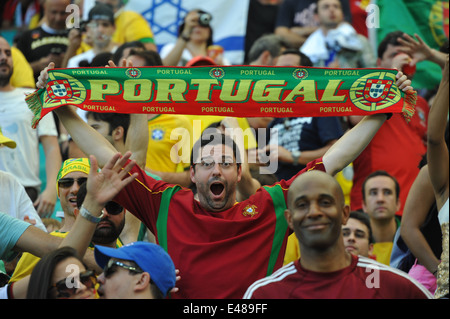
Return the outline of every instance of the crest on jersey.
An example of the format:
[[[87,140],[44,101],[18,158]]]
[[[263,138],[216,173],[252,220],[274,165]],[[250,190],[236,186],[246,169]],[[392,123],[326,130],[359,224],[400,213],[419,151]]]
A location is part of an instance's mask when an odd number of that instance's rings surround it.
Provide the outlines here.
[[[244,209],[242,213],[245,217],[246,216],[252,217],[259,213],[256,209],[257,209],[256,205],[247,205]]]

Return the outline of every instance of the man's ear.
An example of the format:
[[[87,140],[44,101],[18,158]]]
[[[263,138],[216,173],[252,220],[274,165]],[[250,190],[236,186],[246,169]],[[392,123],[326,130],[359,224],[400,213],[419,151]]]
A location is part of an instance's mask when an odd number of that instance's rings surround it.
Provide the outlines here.
[[[123,139],[124,137],[124,128],[121,126],[119,126],[115,128],[112,133],[112,137],[114,141],[119,141]]]
[[[381,58],[378,57],[376,61],[376,66],[379,67],[380,67],[381,63]]]
[[[137,291],[141,291],[147,289],[149,289],[150,281],[150,274],[146,272],[142,272],[144,273],[139,274],[139,279],[136,283],[134,287],[134,290]]]
[[[195,184],[196,183],[195,174],[195,170],[194,166],[190,166],[190,176],[191,182]]]
[[[267,50],[266,50],[262,52],[260,56],[261,63],[264,65],[269,65],[271,58],[270,52]]]
[[[343,210],[343,214],[342,225],[346,225],[348,221],[350,214],[350,209],[349,205],[344,205]]]
[[[237,173],[238,171],[238,175],[237,182],[240,182],[242,175],[242,165],[239,165],[238,169]]]
[[[399,199],[397,199],[396,208],[397,213],[399,211],[401,207],[401,200]]]
[[[289,209],[285,209],[284,213],[286,221],[287,221],[288,225],[291,230],[294,230],[292,218],[292,216]]]
[[[361,209],[362,207],[363,212],[367,213],[367,208],[365,204],[365,202],[366,201],[362,200],[362,204]]]

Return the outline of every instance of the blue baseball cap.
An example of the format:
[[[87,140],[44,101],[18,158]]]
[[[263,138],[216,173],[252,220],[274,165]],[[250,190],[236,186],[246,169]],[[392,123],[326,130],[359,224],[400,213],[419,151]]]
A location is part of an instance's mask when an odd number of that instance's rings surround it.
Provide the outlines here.
[[[166,297],[168,293],[175,285],[176,280],[175,267],[171,258],[163,248],[156,244],[145,242],[135,242],[118,248],[113,248],[96,245],[95,248],[95,259],[98,265],[103,269],[107,264],[110,258],[133,261],[145,272],[149,273],[151,278],[155,284]]]

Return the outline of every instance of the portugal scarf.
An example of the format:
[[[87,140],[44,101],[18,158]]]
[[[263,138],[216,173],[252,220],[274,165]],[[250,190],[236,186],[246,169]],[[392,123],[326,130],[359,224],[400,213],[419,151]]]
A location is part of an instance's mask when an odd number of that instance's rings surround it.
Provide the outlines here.
[[[414,113],[416,93],[404,94],[395,84],[397,71],[390,69],[340,69],[305,67],[216,66],[212,67],[139,67],[53,69],[48,72],[49,78],[45,88],[37,90],[26,97],[26,102],[35,115],[31,126],[36,127],[42,117],[60,106],[73,105],[84,110],[98,112],[129,113],[215,115],[238,117],[310,117],[364,115],[372,113],[403,113],[408,121]]]

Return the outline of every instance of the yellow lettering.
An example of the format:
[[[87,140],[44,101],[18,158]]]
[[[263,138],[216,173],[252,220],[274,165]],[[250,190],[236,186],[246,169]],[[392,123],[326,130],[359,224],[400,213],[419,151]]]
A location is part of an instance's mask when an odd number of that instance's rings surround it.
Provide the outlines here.
[[[242,80],[238,81],[237,85],[238,87],[236,92],[235,86],[236,80],[227,79],[223,81],[222,89],[220,95],[220,99],[225,102],[239,102],[244,101],[248,98],[250,86],[253,80]]]
[[[329,80],[329,81],[324,91],[323,95],[321,99],[321,102],[339,102],[344,101],[345,97],[345,95],[334,95],[339,87],[341,80]]]
[[[186,101],[183,95],[186,92],[187,86],[186,82],[184,80],[176,79],[157,79],[158,85],[158,89],[156,99],[156,101],[161,102],[171,102],[169,101],[178,102],[184,102]]]
[[[192,79],[190,84],[197,85],[198,87],[198,93],[196,98],[195,101],[200,102],[207,102],[211,101],[211,86],[214,85],[219,85],[219,83],[217,79]]]
[[[152,91],[152,82],[147,79],[132,79],[124,81],[124,93],[123,98],[127,101],[146,101],[150,100],[151,95]]]
[[[284,87],[271,87],[268,85],[284,85],[286,81],[282,80],[258,80],[255,84],[253,91],[252,99],[257,102],[280,102],[281,92]]]
[[[302,80],[289,94],[284,100],[286,102],[293,102],[295,97],[299,95],[301,95],[304,97],[303,101],[308,102],[317,102],[317,99],[315,85],[315,81],[313,80]]]
[[[91,100],[94,101],[105,101],[104,96],[107,95],[111,95],[118,94],[120,89],[119,83],[117,81],[105,79],[100,79],[102,80],[87,80],[90,82],[91,92]]]

